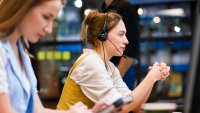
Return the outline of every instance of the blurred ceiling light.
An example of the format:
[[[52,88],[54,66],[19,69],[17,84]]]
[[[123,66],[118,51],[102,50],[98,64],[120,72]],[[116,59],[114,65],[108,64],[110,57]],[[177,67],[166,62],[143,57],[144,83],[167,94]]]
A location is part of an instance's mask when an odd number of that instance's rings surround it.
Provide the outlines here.
[[[84,14],[86,16],[90,13],[91,9],[85,9]]]
[[[75,0],[74,3],[74,4],[77,8],[81,8],[82,6],[82,0]]]
[[[174,31],[176,32],[180,32],[181,30],[181,28],[177,26],[174,26]]]
[[[138,8],[137,13],[140,15],[144,14],[143,13],[143,9],[142,8]]]
[[[180,8],[175,8],[177,9],[166,9],[158,11],[157,14],[165,16],[177,16],[184,17],[185,16],[184,9]]]
[[[156,23],[160,23],[161,20],[160,17],[157,16],[153,18],[153,22]]]

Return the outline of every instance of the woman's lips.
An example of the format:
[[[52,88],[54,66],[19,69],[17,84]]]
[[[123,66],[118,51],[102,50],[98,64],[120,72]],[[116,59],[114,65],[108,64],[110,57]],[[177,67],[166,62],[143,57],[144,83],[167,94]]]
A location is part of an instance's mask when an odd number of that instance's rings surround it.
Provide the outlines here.
[[[45,36],[42,34],[37,34],[39,38],[41,38]]]
[[[125,49],[125,47],[120,47],[120,48],[123,52]]]

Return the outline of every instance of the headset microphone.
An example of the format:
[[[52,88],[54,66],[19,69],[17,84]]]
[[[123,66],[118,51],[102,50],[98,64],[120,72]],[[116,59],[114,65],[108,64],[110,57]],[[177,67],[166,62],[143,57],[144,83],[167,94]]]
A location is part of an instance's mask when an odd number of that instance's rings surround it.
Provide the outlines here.
[[[120,51],[115,45],[114,43],[107,38],[107,40],[111,42],[118,52],[125,58],[126,58],[128,57],[121,52]]]

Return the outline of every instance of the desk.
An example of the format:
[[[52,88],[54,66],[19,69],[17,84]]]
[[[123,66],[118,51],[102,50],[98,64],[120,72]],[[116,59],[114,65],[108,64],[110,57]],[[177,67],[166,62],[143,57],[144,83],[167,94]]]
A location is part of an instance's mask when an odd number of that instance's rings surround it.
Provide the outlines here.
[[[175,111],[177,107],[176,103],[145,103],[142,108],[144,112],[145,113],[177,113],[172,111]]]

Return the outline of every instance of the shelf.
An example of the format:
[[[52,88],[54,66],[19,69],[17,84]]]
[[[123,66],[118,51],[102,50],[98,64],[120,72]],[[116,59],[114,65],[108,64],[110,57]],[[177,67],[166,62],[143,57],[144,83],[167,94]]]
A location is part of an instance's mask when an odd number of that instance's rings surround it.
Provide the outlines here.
[[[145,103],[142,108],[144,111],[156,111],[154,112],[158,111],[156,112],[163,111],[175,111],[177,107],[177,104],[175,103],[169,102],[165,103],[165,102],[160,103],[162,102],[157,103],[159,102],[151,102],[149,103]]]
[[[47,41],[43,42],[40,42],[35,45],[42,46],[46,46],[59,45],[73,44],[80,44],[81,43],[82,45],[82,41]]]
[[[171,65],[171,70],[175,72],[187,72],[189,69],[189,65],[187,64],[183,64],[179,65]]]
[[[162,41],[166,41],[170,42],[177,41],[187,41],[191,40],[191,36],[177,36],[175,37],[158,37],[154,38],[156,37],[142,38],[139,40],[142,42],[149,42]]]
[[[195,0],[130,0],[133,4],[138,5],[146,6],[157,5],[170,4],[175,3],[173,4],[177,3],[181,3],[185,2],[186,3],[195,2]]]
[[[148,102],[168,102],[181,103],[183,102],[183,97],[161,97],[157,96],[159,97],[152,97],[148,99]]]
[[[189,51],[192,45],[192,41],[176,41],[172,42],[162,41],[156,41],[158,42],[154,41],[150,41],[152,42],[141,42],[141,49],[146,50],[155,50],[159,48],[160,49],[164,49],[165,47],[165,49],[170,47],[172,50],[178,50],[176,49],[180,50],[183,49],[181,50],[185,50]]]

